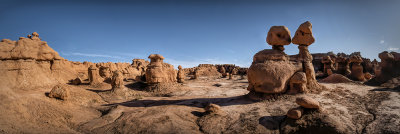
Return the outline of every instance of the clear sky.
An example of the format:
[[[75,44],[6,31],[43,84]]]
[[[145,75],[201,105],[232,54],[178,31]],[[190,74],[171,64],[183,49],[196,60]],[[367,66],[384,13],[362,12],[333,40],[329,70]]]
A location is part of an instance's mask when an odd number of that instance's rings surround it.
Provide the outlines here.
[[[293,35],[300,24],[309,20],[313,25],[313,33],[316,40],[309,48],[311,53],[319,53],[331,51],[335,53],[343,52],[348,54],[355,51],[360,51],[362,56],[373,59],[382,51],[399,51],[400,43],[400,0],[382,0],[370,1],[364,0],[354,1],[348,0],[340,1],[336,0],[330,1],[284,0],[280,1],[230,0],[177,0],[173,1],[161,0],[132,1],[116,0],[99,0],[95,1],[79,0],[74,1],[60,0],[31,0],[27,1],[13,0],[0,0],[0,37],[15,40],[36,31],[40,36],[44,40],[63,57],[71,61],[111,62],[130,62],[134,58],[147,58],[150,54],[157,53],[165,57],[165,62],[173,64],[175,67],[180,64],[186,67],[196,66],[200,63],[221,64],[225,63],[243,66],[250,66],[254,54],[263,49],[272,48],[265,41],[269,27],[276,25],[282,25],[287,26]],[[285,47],[286,54],[297,54],[298,50],[296,45],[291,44]]]

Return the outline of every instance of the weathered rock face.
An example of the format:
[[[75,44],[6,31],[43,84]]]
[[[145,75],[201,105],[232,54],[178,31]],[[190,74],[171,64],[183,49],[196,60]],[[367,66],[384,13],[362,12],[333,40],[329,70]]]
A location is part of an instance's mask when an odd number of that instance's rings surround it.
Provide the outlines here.
[[[118,71],[114,71],[111,79],[111,85],[113,90],[120,89],[124,87],[124,83],[123,80],[124,78],[122,72],[121,72],[117,70]]]
[[[99,70],[99,73],[101,77],[106,78],[110,78],[112,76],[110,68],[105,66],[101,66]]]
[[[300,70],[301,67],[295,65],[289,62],[287,55],[283,51],[277,50],[266,49],[261,51],[254,55],[253,62],[248,71],[248,79],[249,83],[248,90],[263,93],[281,93],[285,92],[288,86],[288,81],[297,70]]]
[[[365,79],[365,77],[363,71],[363,65],[362,67],[361,62],[363,62],[363,61],[360,56],[353,56],[350,58],[350,62],[352,63],[351,71],[351,75],[350,73],[352,79],[360,81],[364,81]]]
[[[331,56],[325,56],[322,61],[322,62],[324,65],[324,74],[327,76],[331,75],[332,73],[335,69],[333,65],[333,60],[329,57]]]
[[[181,65],[179,65],[178,68],[179,69],[178,72],[177,77],[178,75],[177,80],[179,83],[183,83],[185,78],[185,73]]]
[[[57,85],[53,87],[51,91],[50,91],[48,96],[51,98],[55,98],[63,100],[67,100],[70,95],[68,88],[64,85],[63,85],[59,84],[61,85]]]
[[[284,49],[283,45],[289,45],[291,43],[291,39],[290,32],[287,27],[283,26],[272,26],[268,32],[268,34],[266,40],[268,44],[273,46],[273,49],[283,51]]]
[[[146,73],[146,82],[151,85],[151,84],[168,83],[173,83],[177,81],[177,73],[173,66],[167,63],[164,63],[163,61],[164,57],[158,54],[151,54],[149,57],[151,60],[150,64],[147,66]]]
[[[99,71],[96,66],[92,65],[88,68],[88,73],[89,81],[90,85],[97,85],[101,83],[100,74],[99,76]]]

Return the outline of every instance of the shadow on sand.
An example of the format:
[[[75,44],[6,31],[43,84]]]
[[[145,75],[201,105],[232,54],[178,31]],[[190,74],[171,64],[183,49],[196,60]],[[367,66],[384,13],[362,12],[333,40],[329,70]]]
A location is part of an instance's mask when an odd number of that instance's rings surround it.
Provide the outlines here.
[[[221,98],[196,98],[190,99],[170,100],[133,100],[120,103],[105,104],[104,106],[123,105],[121,106],[132,107],[151,107],[155,106],[172,105],[181,105],[195,107],[201,108],[205,107],[208,103],[212,103],[217,104],[221,106],[240,105],[241,105],[249,104],[257,102],[249,99],[245,96],[233,96],[235,97]]]

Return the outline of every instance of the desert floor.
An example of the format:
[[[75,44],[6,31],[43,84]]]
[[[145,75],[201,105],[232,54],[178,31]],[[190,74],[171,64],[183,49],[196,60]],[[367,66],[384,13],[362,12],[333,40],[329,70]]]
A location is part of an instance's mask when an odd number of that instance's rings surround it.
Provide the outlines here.
[[[126,90],[119,92],[110,92],[111,85],[104,82],[102,86],[93,87],[86,84],[80,85],[67,85],[71,93],[68,100],[60,100],[47,97],[46,93],[50,91],[51,87],[36,89],[12,89],[4,88],[0,94],[0,133],[289,133],[300,132],[316,133],[320,132],[329,133],[400,133],[400,89],[387,89],[379,87],[366,86],[360,83],[321,83],[329,89],[316,94],[280,95],[269,100],[253,101],[247,97],[247,79],[241,79],[236,75],[232,81],[225,78],[202,78],[194,80],[186,80],[185,83],[176,85],[165,91],[156,91],[152,92],[144,91],[144,84],[131,81],[125,81]],[[323,108],[319,111],[306,111],[300,120],[287,119],[286,114],[289,109],[299,106],[295,102],[296,97],[303,95],[309,96],[319,101]],[[204,108],[209,103],[218,104],[225,114],[218,114],[214,115],[206,114]]]

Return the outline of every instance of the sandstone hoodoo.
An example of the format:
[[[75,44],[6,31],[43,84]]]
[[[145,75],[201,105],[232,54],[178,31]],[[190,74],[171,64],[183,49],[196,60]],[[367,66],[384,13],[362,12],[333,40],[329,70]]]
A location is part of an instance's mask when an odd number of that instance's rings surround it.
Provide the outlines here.
[[[114,70],[111,80],[111,85],[113,90],[115,91],[115,90],[124,88],[124,83],[123,78],[124,80],[123,73],[122,75],[121,71],[117,71],[119,70],[115,71]]]
[[[338,63],[336,72],[339,74],[341,74],[345,76],[347,76],[351,74],[350,66],[350,62],[349,59],[343,56],[339,56],[336,58],[336,62]]]
[[[48,96],[51,98],[55,98],[59,99],[64,100],[68,99],[69,95],[70,97],[70,93],[68,89],[67,87],[66,89],[66,85],[62,85],[61,84],[54,86],[50,92],[49,92]]]
[[[363,72],[363,66],[361,66],[361,64],[363,61],[361,57],[359,56],[352,56],[350,59],[350,63],[352,63],[351,70],[351,74],[350,74],[352,79],[359,81],[365,81],[365,76]]]
[[[157,87],[163,85],[174,83],[176,83],[177,79],[177,73],[173,66],[167,63],[164,63],[163,61],[164,57],[158,54],[152,54],[147,58],[151,59],[150,64],[147,66],[146,73],[145,75],[147,84],[151,87],[155,86]]]
[[[299,49],[298,60],[300,62],[302,62],[303,70],[306,74],[307,80],[307,86],[308,90],[317,90],[322,88],[322,86],[317,82],[313,64],[312,63],[313,58],[308,49],[308,46],[312,44],[315,40],[312,33],[312,24],[308,21],[300,25],[295,34],[295,35],[292,40],[293,40],[293,44],[297,44]]]
[[[178,72],[177,76],[177,80],[179,83],[183,83],[185,78],[185,73],[181,65],[179,65],[178,68],[179,69]]]
[[[273,49],[266,49],[259,52],[254,55],[252,64],[248,70],[248,77],[249,85],[247,89],[253,94],[252,92],[267,94],[274,94],[285,93],[289,86],[291,91],[287,92],[293,94],[307,92],[320,89],[323,87],[317,82],[312,61],[312,56],[308,50],[308,46],[312,44],[314,40],[311,30],[311,23],[308,21],[300,25],[293,39],[295,44],[299,44],[299,53],[296,60],[289,60],[290,58],[285,54],[283,46],[290,44],[290,33],[286,27],[282,26],[272,26],[267,35],[267,43],[273,46]]]
[[[334,73],[332,72],[335,71],[335,67],[333,65],[334,63],[330,56],[327,56],[323,57],[322,63],[324,64],[324,72],[323,72],[325,76],[328,76]]]
[[[247,89],[252,92],[271,94],[284,93],[287,88],[288,81],[295,72],[300,69],[299,66],[294,65],[289,61],[289,57],[284,52],[283,45],[287,45],[290,44],[290,33],[288,29],[284,26],[272,26],[268,33],[267,38],[267,43],[273,46],[273,49],[266,49],[259,52],[254,55],[252,64],[248,70],[248,77],[249,85]]]
[[[89,84],[92,85],[97,85],[103,82],[101,81],[98,68],[94,65],[91,65],[88,69]]]

